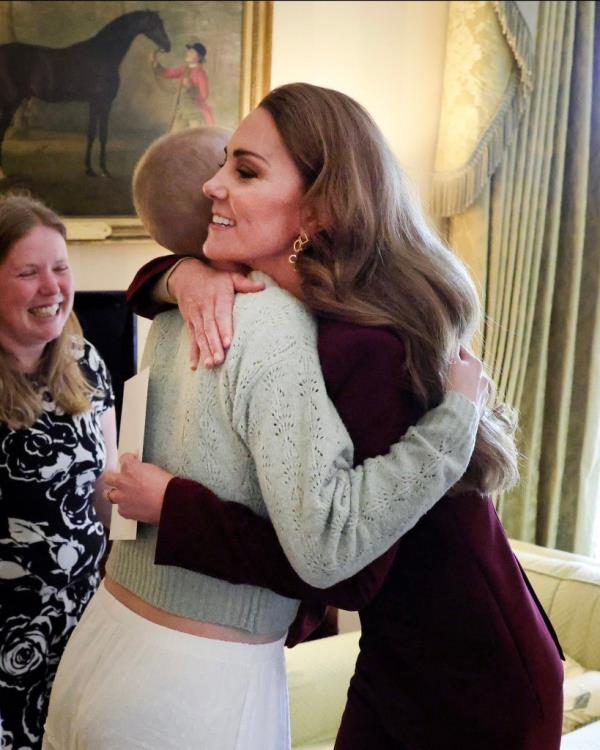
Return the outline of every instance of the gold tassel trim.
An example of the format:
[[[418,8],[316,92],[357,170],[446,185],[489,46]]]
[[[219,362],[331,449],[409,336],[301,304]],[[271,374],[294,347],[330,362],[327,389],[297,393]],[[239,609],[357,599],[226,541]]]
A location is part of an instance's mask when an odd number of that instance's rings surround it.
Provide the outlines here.
[[[492,4],[497,16],[503,33],[515,59],[516,65],[512,72],[500,109],[483,134],[476,148],[466,164],[457,171],[434,173],[429,208],[433,215],[439,217],[449,217],[463,212],[474,203],[483,188],[498,166],[518,126],[530,97],[533,83],[533,60],[532,35],[516,3],[512,0],[494,0]]]

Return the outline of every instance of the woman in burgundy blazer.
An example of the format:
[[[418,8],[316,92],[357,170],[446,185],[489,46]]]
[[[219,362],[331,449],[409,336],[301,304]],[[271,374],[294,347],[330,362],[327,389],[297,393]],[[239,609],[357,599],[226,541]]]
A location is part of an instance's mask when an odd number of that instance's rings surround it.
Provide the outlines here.
[[[175,477],[168,484],[163,503],[155,562],[164,565],[177,565],[235,582],[262,586],[304,601],[286,642],[291,646],[305,638],[318,623],[326,605],[359,610],[362,628],[359,654],[335,750],[559,750],[562,721],[562,654],[556,635],[509,545],[490,498],[471,492],[445,497],[387,553],[352,578],[325,590],[314,589],[300,579],[286,559],[271,524],[234,502],[221,502],[206,487]],[[355,444],[355,462],[383,453],[422,415],[405,382],[405,354],[401,341],[389,331],[321,318],[317,321],[319,354],[328,391]],[[135,310],[150,317],[162,309],[152,301],[149,293],[157,278],[177,260],[173,255],[151,261],[138,273],[128,292]]]

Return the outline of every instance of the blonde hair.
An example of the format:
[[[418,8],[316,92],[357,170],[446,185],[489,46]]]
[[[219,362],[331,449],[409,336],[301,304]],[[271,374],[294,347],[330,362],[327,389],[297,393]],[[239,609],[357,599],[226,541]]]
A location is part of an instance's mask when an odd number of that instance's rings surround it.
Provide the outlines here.
[[[86,379],[75,358],[75,349],[82,339],[82,329],[72,310],[58,339],[49,342],[46,346],[35,373],[25,374],[15,367],[14,358],[0,346],[0,422],[4,422],[12,429],[31,427],[43,412],[38,385],[42,383],[48,388],[56,404],[67,413],[73,414],[80,413],[90,408],[90,398],[94,391]],[[0,196],[0,264],[4,262],[12,246],[34,228],[41,225],[54,229],[66,240],[66,229],[58,216],[49,208],[26,193],[11,193]]]
[[[362,106],[343,93],[303,83],[285,85],[270,92],[258,105],[270,113],[282,139],[303,178],[306,190],[302,207],[317,217],[320,228],[295,264],[302,278],[303,298],[313,311],[359,324],[390,327],[402,340],[406,351],[406,371],[412,391],[425,409],[437,405],[443,399],[449,364],[460,344],[469,341],[481,316],[477,292],[465,267],[431,228],[411,193],[404,175],[374,121]],[[468,468],[456,490],[486,493],[506,489],[518,481],[518,456],[514,441],[515,418],[506,405],[498,403],[488,406],[480,422],[474,453]]]

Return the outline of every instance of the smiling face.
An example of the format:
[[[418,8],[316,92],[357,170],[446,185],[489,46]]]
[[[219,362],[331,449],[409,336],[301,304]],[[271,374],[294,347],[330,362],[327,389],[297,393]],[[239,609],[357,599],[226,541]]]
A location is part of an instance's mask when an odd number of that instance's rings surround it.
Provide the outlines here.
[[[73,277],[69,265],[66,244],[60,233],[53,228],[37,225],[13,244],[0,265],[0,345],[7,352],[16,357],[21,368],[26,371],[34,369],[43,353],[45,345],[60,335],[72,309],[74,293]]]
[[[239,262],[265,272],[286,288],[298,283],[297,276],[288,260],[295,239],[301,231],[310,232],[301,222],[301,204],[304,188],[300,174],[284,145],[271,116],[266,110],[258,108],[247,117],[233,135],[229,143],[225,162],[216,175],[204,184],[204,193],[212,202],[213,215],[204,249],[205,255],[211,260]]]

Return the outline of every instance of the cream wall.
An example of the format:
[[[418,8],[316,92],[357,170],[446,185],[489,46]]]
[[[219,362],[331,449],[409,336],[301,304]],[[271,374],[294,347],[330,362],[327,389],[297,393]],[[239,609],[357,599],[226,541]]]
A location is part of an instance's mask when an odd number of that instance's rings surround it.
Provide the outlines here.
[[[368,109],[384,132],[394,151],[409,174],[426,194],[432,170],[440,106],[448,2],[298,0],[279,0],[274,3],[272,86],[294,81],[303,81],[338,89],[354,97]]]

